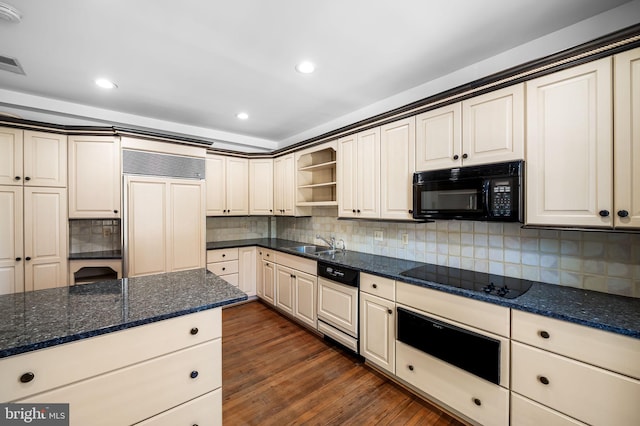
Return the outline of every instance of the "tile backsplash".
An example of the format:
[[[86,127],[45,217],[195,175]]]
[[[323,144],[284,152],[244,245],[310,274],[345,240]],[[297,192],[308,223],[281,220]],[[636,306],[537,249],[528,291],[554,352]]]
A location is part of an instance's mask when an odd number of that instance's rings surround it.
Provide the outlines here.
[[[100,251],[121,250],[121,229],[120,220],[104,220],[78,219],[69,221],[70,243],[70,253],[93,252]]]
[[[271,221],[276,219],[265,216],[252,216],[248,217],[207,217],[206,226],[206,242],[219,241],[225,241],[243,239],[265,238],[269,237],[270,225]]]
[[[315,238],[317,233],[326,238],[333,236],[345,241],[347,249],[351,250],[515,277],[627,296],[640,297],[640,234],[598,232],[522,229],[520,224],[461,221],[437,221],[433,223],[414,223],[353,220],[337,220],[334,211],[315,208],[313,217],[296,218],[280,217],[276,219],[276,237],[308,243],[325,244]],[[382,241],[374,239],[376,231],[382,232]],[[402,242],[403,234],[408,239],[407,245]]]

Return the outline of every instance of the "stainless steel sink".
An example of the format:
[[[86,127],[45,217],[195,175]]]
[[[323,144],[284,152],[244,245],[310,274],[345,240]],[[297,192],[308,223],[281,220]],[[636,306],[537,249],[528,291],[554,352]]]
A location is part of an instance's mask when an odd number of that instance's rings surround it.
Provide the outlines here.
[[[333,251],[331,248],[323,246],[309,245],[290,247],[287,249],[301,253],[318,255],[322,253]]]

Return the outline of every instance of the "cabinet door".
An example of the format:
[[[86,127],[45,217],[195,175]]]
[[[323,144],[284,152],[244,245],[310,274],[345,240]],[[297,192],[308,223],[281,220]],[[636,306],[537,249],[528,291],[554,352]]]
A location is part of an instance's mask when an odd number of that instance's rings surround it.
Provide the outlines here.
[[[462,136],[462,162],[464,166],[518,160],[524,159],[524,82],[498,90],[463,101],[462,106],[463,129]]]
[[[62,188],[44,188],[26,187],[24,191],[24,233],[25,275],[25,291],[67,286],[68,249],[67,210],[67,190]]]
[[[413,199],[412,188],[412,180],[415,169],[415,117],[411,117],[381,127],[381,164],[380,168],[381,178],[381,192],[380,196],[381,204],[380,216],[383,218],[405,220],[411,220]]]
[[[225,157],[216,155],[207,155],[206,160],[206,167],[205,171],[206,177],[206,216],[220,216],[226,213],[226,180]]]
[[[274,195],[273,191],[274,187],[273,183],[274,179],[273,172],[273,159],[253,159],[249,161],[249,203],[250,215],[273,215],[273,209]]]
[[[227,214],[234,215],[249,215],[249,164],[247,159],[228,157],[226,160],[226,204]]]
[[[167,272],[199,268],[205,267],[206,221],[204,210],[205,199],[204,190],[204,183],[200,181],[178,180],[170,180],[167,185],[168,195],[168,228],[166,232],[168,253],[167,257],[169,265]]]
[[[358,134],[357,164],[356,168],[357,174],[357,205],[356,207],[357,217],[364,218],[380,218],[380,128],[376,128]]]
[[[275,174],[274,185],[275,198],[274,200],[276,215],[287,215],[291,216],[295,214],[295,199],[294,195],[295,189],[295,159],[293,154],[274,159],[274,176]]]
[[[120,141],[112,137],[95,137],[75,136],[69,138],[69,218],[120,218],[121,181],[120,174]]]
[[[338,214],[342,217],[356,217],[356,206],[357,200],[356,196],[357,186],[357,159],[358,155],[357,148],[357,135],[351,135],[338,140],[338,154],[337,171],[338,193]]]
[[[0,128],[0,185],[22,185],[23,179],[23,131],[9,128]]]
[[[256,247],[245,247],[243,248],[239,248],[239,289],[246,293],[249,296],[256,296]]]
[[[614,130],[614,204],[615,208],[614,223],[615,227],[640,227],[640,192],[637,187],[640,180],[640,122],[638,118],[640,114],[640,49],[634,49],[614,56],[615,79]]]
[[[262,264],[262,249],[257,247],[256,254],[256,263],[255,267],[256,273],[256,294],[258,298],[264,299],[264,272]]]
[[[263,285],[264,292],[263,296],[264,300],[275,306],[276,300],[276,275],[275,264],[271,262],[267,261],[262,261]]]
[[[20,292],[24,291],[24,269],[23,240],[23,190],[22,186],[0,186],[0,295]]]
[[[416,118],[417,133],[416,138],[416,170],[421,171],[450,168],[460,165],[461,151],[461,115],[461,103],[457,103],[419,114]]]
[[[294,307],[295,287],[295,281],[294,270],[281,265],[276,265],[276,301],[275,305],[283,311],[291,315],[295,314],[293,308]]]
[[[166,246],[167,242],[167,214],[166,185],[165,181],[141,177],[128,177],[128,204],[127,219],[128,237],[127,276],[130,277],[167,272]]]
[[[24,131],[24,184],[30,186],[63,187],[67,187],[67,136],[44,132]]]
[[[360,292],[360,305],[361,349],[360,354],[370,361],[395,375],[395,333],[394,329],[395,321],[395,303],[391,301],[375,296]]]
[[[315,329],[317,328],[316,302],[317,286],[317,278],[316,276],[299,271],[294,271],[295,279],[295,293],[294,316],[301,321]]]
[[[527,152],[526,174],[526,220],[527,224],[611,227],[613,223],[612,168],[612,127],[611,58],[605,58],[542,77],[527,82]]]

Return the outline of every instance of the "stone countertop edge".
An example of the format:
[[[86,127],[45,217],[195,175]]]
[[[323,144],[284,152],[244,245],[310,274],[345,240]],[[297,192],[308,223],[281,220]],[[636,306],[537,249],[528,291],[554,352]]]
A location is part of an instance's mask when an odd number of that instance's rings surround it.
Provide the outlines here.
[[[426,264],[421,262],[351,251],[339,252],[333,257],[304,254],[289,249],[292,247],[310,244],[290,240],[264,238],[214,242],[207,243],[206,250],[239,247],[257,246],[280,251],[314,260],[352,267],[362,272],[369,273],[408,283],[510,308],[578,324],[635,338],[640,340],[640,299],[534,281],[532,286],[525,294],[513,299],[506,299],[478,292],[402,276],[400,272]]]
[[[79,340],[223,306],[249,299],[246,294],[204,268],[193,270],[98,282],[87,284],[0,296],[0,320],[0,359]]]

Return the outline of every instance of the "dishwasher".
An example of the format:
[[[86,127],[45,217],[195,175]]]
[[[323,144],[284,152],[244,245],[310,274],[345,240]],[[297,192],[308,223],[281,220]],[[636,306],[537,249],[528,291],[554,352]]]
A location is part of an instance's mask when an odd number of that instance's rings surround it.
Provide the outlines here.
[[[317,265],[318,283],[318,331],[356,353],[359,354],[359,271],[351,268],[319,261]]]

